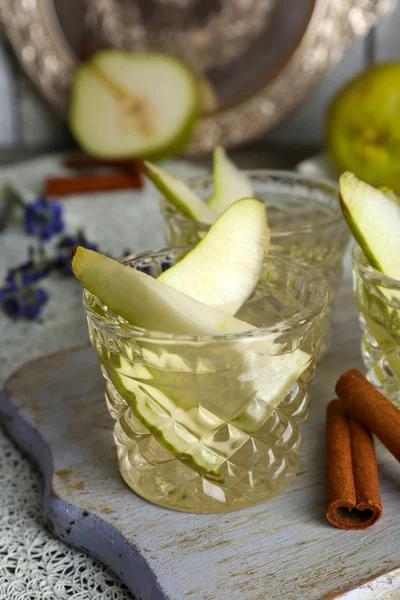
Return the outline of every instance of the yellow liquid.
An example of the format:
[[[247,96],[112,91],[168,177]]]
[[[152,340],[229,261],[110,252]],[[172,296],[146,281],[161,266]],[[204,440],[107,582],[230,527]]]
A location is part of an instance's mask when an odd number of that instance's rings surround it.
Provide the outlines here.
[[[271,347],[258,341],[216,343],[152,342],[142,338],[126,341],[111,339],[89,319],[91,341],[99,356],[106,379],[106,399],[111,414],[116,421],[114,432],[121,474],[128,485],[145,499],[166,507],[189,512],[227,512],[256,504],[279,492],[289,484],[298,470],[300,441],[298,425],[306,417],[307,407],[306,387],[314,371],[316,354],[322,335],[322,318],[319,319],[300,341],[291,334],[279,333],[279,344],[272,347],[275,356],[271,356]],[[274,286],[274,279],[279,279],[279,271],[268,268],[252,296],[237,315],[257,326],[267,326],[296,314],[306,301],[307,284],[288,278],[284,287]]]

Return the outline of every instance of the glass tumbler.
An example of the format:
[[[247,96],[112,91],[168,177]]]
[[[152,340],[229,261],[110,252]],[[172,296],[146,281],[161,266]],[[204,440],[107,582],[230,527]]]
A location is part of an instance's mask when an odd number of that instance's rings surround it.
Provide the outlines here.
[[[348,228],[343,218],[338,199],[338,188],[332,183],[313,179],[297,173],[286,171],[252,170],[244,172],[252,183],[254,195],[265,203],[271,232],[271,250],[278,253],[288,255],[315,267],[322,272],[329,283],[331,292],[331,307],[336,292],[342,278],[343,260],[350,237]],[[197,243],[209,229],[209,225],[198,223],[183,215],[169,202],[162,197],[161,206],[164,223],[164,235],[168,246],[176,246]],[[213,188],[211,175],[200,179],[189,180],[190,187],[201,197],[205,199],[212,195]],[[321,354],[327,350],[331,337],[329,318],[330,309],[328,309],[326,328]]]
[[[146,330],[132,326],[112,312],[88,291],[83,292],[91,342],[98,356],[106,383],[106,403],[115,422],[114,436],[117,447],[120,471],[128,486],[145,499],[171,509],[201,513],[228,512],[260,503],[285,488],[295,476],[299,466],[300,436],[298,426],[307,414],[307,386],[313,375],[323,332],[324,316],[329,297],[328,283],[319,272],[285,257],[271,254],[267,257],[257,287],[236,316],[255,326],[247,332],[213,335],[182,335]],[[155,277],[182,257],[191,247],[147,252],[124,259],[124,263]]]
[[[352,252],[354,291],[359,313],[359,319],[362,331],[361,351],[364,363],[368,371],[367,378],[389,399],[400,409],[400,280],[396,280],[384,275],[371,266],[360,247],[355,245]]]

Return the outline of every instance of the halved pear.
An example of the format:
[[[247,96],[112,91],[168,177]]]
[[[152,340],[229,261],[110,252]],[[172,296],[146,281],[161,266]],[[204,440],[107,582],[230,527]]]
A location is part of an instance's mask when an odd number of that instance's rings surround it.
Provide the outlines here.
[[[371,265],[383,273],[395,279],[400,280],[400,205],[384,192],[360,180],[353,173],[346,172],[339,178],[340,198],[343,213],[354,236],[366,255]]]
[[[182,181],[164,170],[148,161],[144,161],[144,165],[145,173],[157,188],[163,195],[169,201],[183,214],[196,221],[207,224],[212,224],[216,219],[218,215],[212,208],[208,207],[206,203]]]
[[[253,291],[258,281],[261,270],[264,255],[269,249],[270,235],[265,208],[262,202],[253,198],[247,198],[238,201],[227,208],[211,227],[204,238],[181,260],[158,277],[159,280],[203,303],[216,308],[230,315],[235,314]]]
[[[73,80],[69,118],[70,127],[79,144],[91,155],[106,158],[163,156],[179,152],[190,139],[200,109],[200,87],[198,78],[178,59],[169,55],[150,53],[143,54],[113,50],[105,50],[97,53],[88,61],[78,67]]]
[[[214,149],[213,156],[213,174],[214,192],[208,201],[208,205],[219,214],[225,211],[227,207],[239,199],[254,196],[252,185],[248,179],[236,166],[228,157],[223,147],[219,146]]]

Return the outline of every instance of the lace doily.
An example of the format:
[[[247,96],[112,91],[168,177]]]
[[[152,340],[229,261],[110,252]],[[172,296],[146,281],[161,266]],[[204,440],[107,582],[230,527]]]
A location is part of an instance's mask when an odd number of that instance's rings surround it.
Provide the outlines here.
[[[33,464],[20,453],[0,428],[0,600],[129,600],[133,597],[127,589],[109,569],[82,552],[68,546],[50,533],[45,524],[42,506],[43,486],[41,476]],[[162,245],[162,226],[156,193],[148,186],[141,192],[131,192],[83,196],[64,201],[67,223],[72,229],[79,225],[85,226],[87,232],[102,250],[117,253],[126,248],[136,251]],[[81,299],[81,289],[72,278],[46,281],[51,298],[43,313],[43,323],[13,322],[0,314],[0,386],[8,375],[28,360],[65,348],[85,343],[87,339],[87,330]],[[62,173],[57,156],[43,158],[0,169],[0,188],[9,180],[31,197],[39,192],[44,175]],[[0,277],[2,281],[6,268],[23,261],[28,240],[22,233],[10,229],[0,235]],[[168,168],[180,176],[196,174],[196,169],[183,163],[168,164]]]
[[[127,600],[132,598],[130,593],[111,571],[87,555],[68,546],[56,538],[46,529],[42,509],[43,486],[40,475],[29,461],[22,456],[1,430],[0,440],[0,598],[6,600],[113,600]]]

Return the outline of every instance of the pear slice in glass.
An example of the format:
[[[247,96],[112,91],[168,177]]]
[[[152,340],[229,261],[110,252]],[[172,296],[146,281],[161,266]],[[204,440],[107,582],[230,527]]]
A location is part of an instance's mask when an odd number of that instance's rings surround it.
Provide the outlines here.
[[[254,194],[252,186],[248,179],[236,166],[229,158],[224,148],[219,146],[214,149],[213,156],[213,174],[214,192],[208,201],[208,205],[219,214],[223,212],[234,202],[242,198],[252,197]]]
[[[157,166],[148,161],[145,162],[145,173],[167,200],[171,202],[181,213],[197,222],[209,225],[215,221],[218,215],[222,214],[228,207],[239,199],[253,197],[253,190],[250,181],[234,164],[228,157],[223,147],[216,147],[213,156],[213,176],[214,192],[207,202],[201,199],[188,185]]]
[[[269,247],[270,235],[264,203],[251,197],[232,203],[215,222],[202,240],[185,256],[178,262],[159,276],[159,280],[203,303],[216,308],[231,316],[235,314],[252,293],[259,279],[264,256]]]
[[[146,160],[144,163],[145,172],[148,177],[166,199],[174,205],[181,213],[195,221],[207,224],[212,224],[216,219],[218,214],[211,208],[185,183],[171,174],[152,163]]]
[[[345,217],[351,231],[372,266],[386,275],[400,281],[400,205],[384,192],[360,180],[353,173],[346,172],[341,175],[339,181],[341,206]]]
[[[96,296],[107,306],[117,314],[133,325],[145,329],[177,334],[212,335],[223,333],[248,331],[255,328],[250,325],[202,303],[158,280],[135,269],[127,267],[116,261],[97,252],[77,247],[72,258],[72,271],[86,289]]]

